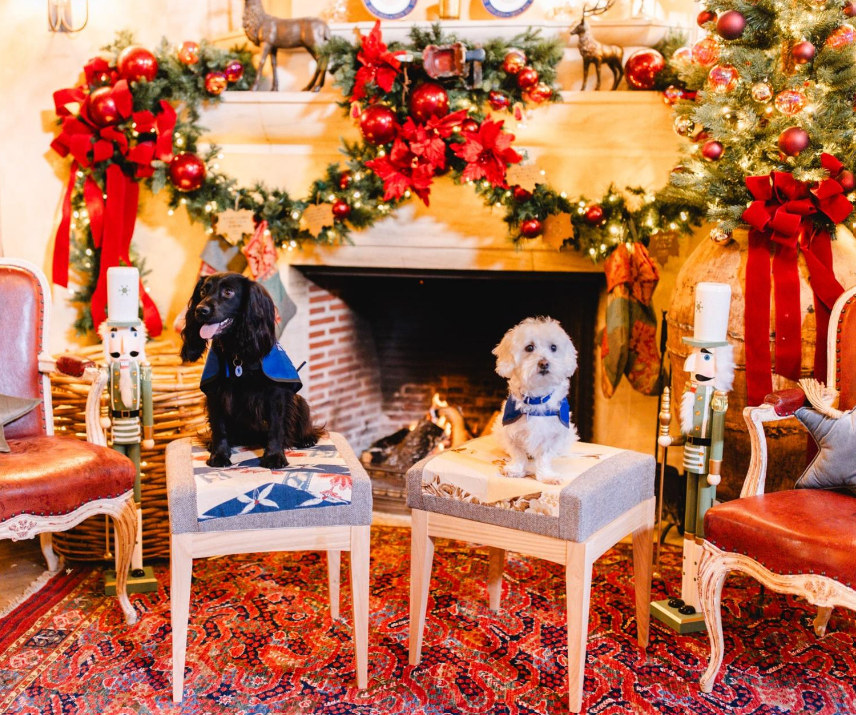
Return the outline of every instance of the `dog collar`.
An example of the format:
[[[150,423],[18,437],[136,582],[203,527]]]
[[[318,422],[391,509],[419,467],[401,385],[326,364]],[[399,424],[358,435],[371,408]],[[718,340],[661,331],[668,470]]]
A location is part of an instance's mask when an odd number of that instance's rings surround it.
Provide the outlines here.
[[[539,397],[525,396],[523,402],[528,405],[540,405],[545,403],[549,401],[552,397],[552,393],[547,394],[547,395]]]
[[[292,384],[296,393],[302,388],[302,382],[297,371],[287,354],[280,344],[276,343],[273,348],[262,360],[260,364],[261,370],[267,377],[273,381]],[[220,376],[227,378],[239,378],[250,368],[242,365],[240,372],[229,363],[220,353],[213,344],[208,353],[199,385],[204,393],[211,388],[211,383]],[[259,364],[255,363],[257,370]]]
[[[524,397],[523,403],[519,403],[510,395],[506,401],[501,424],[507,425],[517,421],[521,416],[532,417],[557,417],[564,427],[570,428],[570,407],[567,397],[564,397],[556,409],[536,409],[523,411],[520,404],[538,407],[545,404],[552,395],[548,395],[544,397]]]

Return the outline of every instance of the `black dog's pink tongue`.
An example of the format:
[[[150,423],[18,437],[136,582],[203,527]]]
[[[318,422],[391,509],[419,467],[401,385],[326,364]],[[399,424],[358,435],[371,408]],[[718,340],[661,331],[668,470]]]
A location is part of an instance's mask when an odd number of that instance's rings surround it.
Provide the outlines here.
[[[200,327],[199,335],[204,340],[210,340],[223,328],[231,322],[229,319],[218,323],[206,324]]]

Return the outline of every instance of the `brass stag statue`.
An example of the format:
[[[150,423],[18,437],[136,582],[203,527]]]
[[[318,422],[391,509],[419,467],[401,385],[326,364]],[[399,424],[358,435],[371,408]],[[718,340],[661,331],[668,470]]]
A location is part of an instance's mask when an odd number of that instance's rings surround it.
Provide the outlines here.
[[[601,66],[605,63],[612,72],[614,80],[612,90],[616,89],[624,74],[623,63],[623,49],[619,46],[601,44],[595,40],[585,18],[603,14],[613,6],[615,0],[609,0],[604,4],[598,2],[590,9],[587,4],[583,5],[581,21],[570,31],[570,35],[579,35],[579,50],[583,60],[583,79],[581,90],[585,90],[590,65],[595,64],[596,78],[595,90],[599,90],[601,82]]]
[[[309,53],[316,63],[316,69],[310,81],[302,91],[318,91],[323,87],[327,65],[327,58],[320,55],[319,49],[331,36],[330,30],[327,24],[319,18],[309,17],[288,19],[275,17],[266,13],[260,0],[244,0],[243,21],[243,28],[249,40],[261,48],[261,56],[257,74],[252,89],[257,91],[259,82],[266,61],[269,56],[272,68],[272,91],[278,91],[277,64],[277,50],[302,47]]]

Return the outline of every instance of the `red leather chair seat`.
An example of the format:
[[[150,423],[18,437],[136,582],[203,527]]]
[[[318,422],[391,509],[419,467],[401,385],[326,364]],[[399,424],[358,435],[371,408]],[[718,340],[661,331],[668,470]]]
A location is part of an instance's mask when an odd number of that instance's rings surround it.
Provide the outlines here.
[[[826,490],[804,489],[777,492],[739,499],[717,505],[707,511],[704,522],[705,538],[721,550],[747,555],[771,571],[782,575],[811,573],[825,575],[852,588],[856,587],[856,497]]]
[[[0,522],[26,512],[35,515],[62,515],[73,511],[85,503],[93,500],[117,497],[133,488],[137,469],[132,461],[113,449],[96,445],[71,437],[47,436],[35,436],[8,440],[11,453],[0,453]]]

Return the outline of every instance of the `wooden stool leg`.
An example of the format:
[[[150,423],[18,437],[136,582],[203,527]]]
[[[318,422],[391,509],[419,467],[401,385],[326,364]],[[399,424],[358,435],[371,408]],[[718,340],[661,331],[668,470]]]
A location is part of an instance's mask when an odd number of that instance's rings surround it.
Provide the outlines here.
[[[190,551],[192,535],[172,534],[171,539],[171,550],[170,563],[171,583],[170,604],[172,635],[172,660],[173,702],[178,703],[182,701],[189,615],[189,607],[193,560]]]
[[[369,596],[370,526],[351,527],[350,573],[352,594],[357,687],[363,691],[367,686]]]
[[[653,548],[653,520],[633,532],[632,537],[632,543],[637,629],[637,640],[642,649],[647,648],[649,637],[650,610]]]
[[[502,578],[506,554],[505,550],[495,547],[489,547],[489,557],[487,587],[489,598],[489,608],[495,612],[499,611],[501,598]]]
[[[587,543],[568,542],[566,554],[566,586],[569,710],[574,713],[580,712],[582,705],[582,698],[588,629],[592,572],[592,563],[589,556]]]
[[[419,663],[421,656],[429,588],[435,543],[428,537],[428,513],[414,508],[411,513],[411,558],[410,591],[409,646],[409,663],[414,666]]]
[[[327,550],[328,583],[328,593],[331,619],[335,620],[339,618],[340,608],[341,552],[337,550]]]

